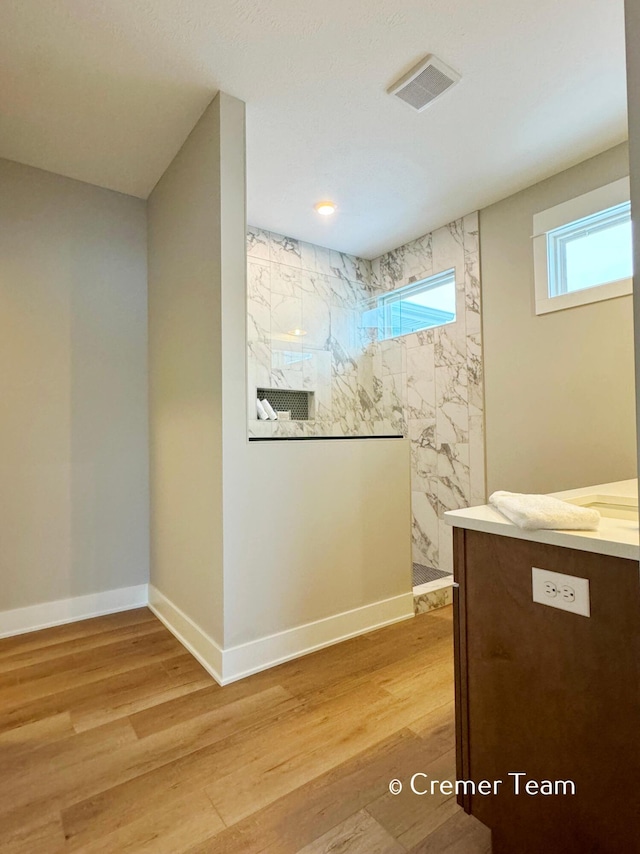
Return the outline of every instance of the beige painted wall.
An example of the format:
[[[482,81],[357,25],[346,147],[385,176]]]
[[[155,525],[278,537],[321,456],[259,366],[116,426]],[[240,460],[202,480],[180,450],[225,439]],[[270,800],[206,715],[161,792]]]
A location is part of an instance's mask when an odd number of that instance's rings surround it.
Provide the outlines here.
[[[533,214],[577,196],[629,174],[627,145],[621,145],[481,211],[480,224],[485,376],[487,491],[502,490],[546,492],[634,477],[636,469],[633,327],[631,296],[538,316],[534,312],[533,254],[531,237]]]
[[[222,646],[223,589],[222,576],[222,481],[221,322],[220,284],[221,272],[220,195],[220,100],[218,96],[209,106],[148,199],[150,472],[151,514],[151,583],[216,642]]]
[[[243,448],[238,442],[234,475],[225,491],[225,646],[234,646],[407,593],[411,596],[411,539],[410,460],[408,439],[356,439],[252,443],[242,440]]]
[[[238,645],[411,591],[410,487],[409,443],[404,440],[348,440],[274,443],[248,442],[246,432],[247,336],[244,103],[223,95],[224,121],[221,126],[221,226],[223,238],[222,274],[224,554],[225,647]]]
[[[634,280],[634,287],[635,355],[636,377],[636,423],[640,427],[640,53],[637,48],[640,38],[640,4],[635,0],[626,0],[625,7],[627,79],[629,135],[629,150],[632,204],[632,215],[634,226],[634,266],[636,273]],[[640,448],[640,433],[637,441]]]
[[[148,580],[147,372],[146,355],[146,223],[145,202],[8,161],[0,161],[0,500],[0,611],[143,583]]]
[[[379,440],[293,443],[251,443],[247,440],[245,138],[245,104],[222,93],[215,98],[149,200],[149,268],[152,584],[224,649],[395,596],[411,593],[409,452],[406,440]]]

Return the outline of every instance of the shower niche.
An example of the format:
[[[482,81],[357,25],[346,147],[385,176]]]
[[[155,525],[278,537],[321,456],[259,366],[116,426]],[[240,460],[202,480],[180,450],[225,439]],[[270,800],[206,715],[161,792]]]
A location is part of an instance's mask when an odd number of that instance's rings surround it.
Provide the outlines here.
[[[313,391],[276,388],[257,388],[256,392],[258,400],[266,399],[278,415],[278,420],[295,421],[309,421],[315,418],[315,395]]]

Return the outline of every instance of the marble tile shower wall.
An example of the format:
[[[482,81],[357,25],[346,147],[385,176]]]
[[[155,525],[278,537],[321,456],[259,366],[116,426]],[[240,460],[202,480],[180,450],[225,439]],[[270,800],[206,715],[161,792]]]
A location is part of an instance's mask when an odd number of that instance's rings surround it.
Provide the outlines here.
[[[387,406],[394,414],[394,426],[406,433],[411,441],[412,467],[413,557],[416,562],[449,571],[453,565],[451,528],[443,521],[444,511],[485,502],[485,481],[481,301],[478,214],[473,213],[372,261],[372,280],[384,293],[452,268],[456,271],[456,319],[453,323],[371,345],[382,352],[382,387]]]
[[[249,413],[253,415],[256,387],[314,390],[316,403],[314,420],[306,422],[259,422],[251,417],[248,432],[254,436],[303,435],[381,435],[398,432],[410,437],[412,458],[413,560],[448,571],[452,568],[452,530],[443,521],[444,511],[485,501],[482,356],[478,226],[478,215],[471,214],[382,256],[372,262],[254,228],[248,230],[248,377]],[[361,322],[363,311],[373,303],[376,296],[454,267],[456,271],[456,322],[387,341],[377,341]],[[302,337],[293,335],[295,329],[306,332]]]
[[[260,387],[308,390],[315,392],[315,416],[307,422],[262,422],[250,417],[249,434],[255,436],[373,435],[386,432],[382,416],[377,405],[380,370],[363,353],[360,322],[363,304],[374,296],[377,289],[372,282],[371,262],[342,253],[250,227],[248,231],[248,403],[250,416],[255,412],[255,390]],[[305,333],[296,337],[295,330],[301,330]]]

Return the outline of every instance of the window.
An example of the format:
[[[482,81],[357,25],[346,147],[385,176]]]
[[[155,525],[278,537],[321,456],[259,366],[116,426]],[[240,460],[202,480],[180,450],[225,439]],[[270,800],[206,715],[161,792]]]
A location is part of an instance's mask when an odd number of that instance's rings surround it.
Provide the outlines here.
[[[534,220],[534,248],[536,295],[536,313],[541,314],[632,293],[632,236],[628,178],[614,183],[535,215]]]
[[[377,297],[376,306],[363,314],[363,325],[370,328],[376,328],[378,340],[383,340],[450,323],[456,320],[456,299],[455,270],[451,269],[444,272]]]

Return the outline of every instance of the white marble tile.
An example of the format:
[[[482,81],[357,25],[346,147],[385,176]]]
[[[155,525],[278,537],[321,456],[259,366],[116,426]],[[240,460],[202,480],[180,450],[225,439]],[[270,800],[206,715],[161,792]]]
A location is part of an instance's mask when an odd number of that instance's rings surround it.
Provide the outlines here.
[[[278,367],[281,363],[278,359],[278,353],[273,353],[274,363],[271,373],[271,387],[275,388],[297,390],[302,390],[303,386],[303,380],[302,363]]]
[[[363,419],[360,423],[357,430],[353,435],[366,436],[370,436],[375,435],[375,425],[377,422],[367,419]]]
[[[437,450],[438,462],[437,468],[438,476],[438,496],[439,508],[441,515],[444,511],[459,509],[468,505],[470,500],[470,452],[468,443],[440,443]]]
[[[334,277],[342,279],[346,281],[357,283],[363,291],[370,291],[372,287],[372,266],[371,261],[348,254],[330,250],[330,266],[331,270],[330,274]]]
[[[369,298],[368,292],[362,287],[361,283],[351,280],[343,279],[333,276],[330,278],[331,292],[331,300],[333,305],[340,307],[356,308],[367,302]]]
[[[484,415],[472,415],[469,420],[470,490],[470,505],[475,506],[485,504],[488,497],[486,492],[485,457]]]
[[[361,356],[358,361],[358,372],[357,405],[360,411],[362,419],[368,424],[372,424],[380,420],[382,413],[382,384],[379,377],[379,368],[377,355],[375,351],[370,351]]]
[[[434,345],[436,328],[431,328],[401,336],[407,350],[429,344]]]
[[[465,277],[463,268],[456,286],[456,320],[433,329],[434,342],[450,350],[454,348],[459,352],[450,355],[456,361],[461,358],[465,359],[466,337],[466,321],[467,317],[466,306]],[[442,354],[438,353],[437,358],[438,363],[442,364]]]
[[[336,353],[336,359],[340,362],[350,361],[352,370],[356,370],[356,360],[360,353],[358,337],[358,329],[359,315],[354,309],[340,308],[333,306],[331,312],[331,347]]]
[[[434,345],[426,344],[420,347],[413,348],[406,350],[406,373],[408,418],[413,419],[428,419],[435,418],[436,394],[435,350]]]
[[[464,216],[462,221],[463,237],[463,243],[465,252],[479,257],[479,215],[477,211]]]
[[[400,374],[382,376],[382,418],[391,425],[392,432],[405,435],[407,431],[407,421],[406,417],[407,405],[407,389],[404,375]]]
[[[252,258],[266,261],[270,261],[270,252],[269,243],[270,245],[269,233],[261,229],[249,226],[247,232],[247,255]]]
[[[436,420],[438,441],[442,443],[462,443],[467,441],[469,422],[466,381],[466,365],[449,365],[435,368],[436,390]]]
[[[273,426],[274,422],[258,420],[250,417],[249,422],[249,436],[254,437],[267,438],[271,438],[273,434]]]
[[[331,305],[332,293],[330,277],[322,273],[317,273],[301,270],[299,276],[299,286],[303,299],[308,294],[323,299],[330,308]]]
[[[309,351],[305,350],[305,355],[310,357],[302,362],[302,370],[303,388],[314,392],[314,402],[315,408],[314,421],[319,422],[332,422],[332,387],[331,352],[323,350],[315,350]]]
[[[470,416],[477,416],[482,414],[484,410],[484,396],[483,365],[480,334],[467,336],[467,366],[468,396],[469,412]]]
[[[378,325],[379,315],[377,309],[377,300],[374,298],[369,298],[359,302],[355,307],[357,314],[357,333],[359,345],[363,351],[374,345],[381,348],[384,342],[379,340],[379,332]]]
[[[271,337],[271,315],[268,309],[259,303],[250,300],[247,305],[247,340],[249,344],[259,342],[269,345]]]
[[[480,334],[482,321],[481,312],[481,301],[479,259],[478,254],[470,255],[465,253],[465,314],[466,334]]]
[[[302,342],[299,336],[294,335],[294,330],[303,329],[302,300],[299,296],[284,295],[273,291],[271,297],[271,330],[274,346],[280,346],[286,344],[286,349],[296,350],[302,348]]]
[[[449,367],[457,371],[459,383],[463,381],[463,374],[461,369],[466,368],[467,350],[467,341],[466,336],[457,333],[457,323],[434,328],[434,367]]]
[[[406,373],[407,367],[406,349],[404,337],[400,338],[391,339],[380,342],[379,348],[381,353],[381,365],[382,375]]]
[[[332,276],[349,281],[358,281],[359,272],[358,261],[355,256],[350,255],[333,250],[331,250],[331,262]]]
[[[358,257],[354,257],[356,268],[356,279],[368,289],[376,288],[373,282],[372,261]]]
[[[439,443],[437,449],[437,474],[439,478],[445,478],[454,482],[460,483],[463,490],[468,492],[470,457],[470,451],[468,442],[466,443]]]
[[[436,422],[435,417],[430,419],[409,419],[408,424],[408,433],[411,445],[411,483],[413,491],[428,492],[432,487],[437,471],[438,461],[436,431]]]
[[[332,277],[335,275],[333,271],[331,262],[332,256],[332,250],[325,247],[315,246],[315,250],[316,272]]]
[[[440,478],[438,482],[438,505],[441,518],[443,513],[452,510],[460,509],[469,506],[470,502],[470,491],[468,483],[462,483],[457,480],[450,478]]]
[[[339,424],[339,433],[343,435],[357,435],[363,429],[363,420],[358,401],[358,380],[357,373],[341,374],[334,374],[332,385],[332,416],[334,424]]]
[[[300,268],[305,271],[312,273],[316,273],[318,270],[318,255],[321,248],[314,245],[303,241],[299,241],[300,259]]]
[[[417,282],[430,276],[433,274],[432,235],[428,234],[403,246],[402,261],[402,274],[401,281],[406,284]]]
[[[438,568],[443,571],[453,573],[453,541],[452,528],[443,521],[439,521],[439,559]]]
[[[445,575],[433,581],[418,585],[414,585],[413,589],[414,595],[414,600],[417,595],[429,593],[441,590],[451,586],[453,580],[451,574]]]
[[[371,261],[371,275],[370,286],[376,291],[380,291],[384,290],[382,281],[380,268],[381,258],[379,257]]]
[[[383,291],[390,291],[405,284],[403,259],[404,253],[404,247],[398,247],[398,248],[380,257],[377,265],[379,272],[379,282]]]
[[[321,436],[330,436],[334,435],[332,425],[331,423],[323,420],[315,420],[313,421],[303,422],[304,435],[308,437]]]
[[[447,585],[439,589],[417,595],[414,594],[414,612],[416,615],[425,613],[445,607],[452,604],[453,600],[453,588],[450,582]]]
[[[464,238],[466,317],[466,334],[475,334],[481,332],[481,298],[480,275],[479,232],[479,221],[478,212],[464,216],[463,224]]]
[[[412,547],[414,561],[430,567],[439,568],[439,521],[437,507],[437,500],[433,499],[432,493],[412,491],[412,513],[413,517],[412,530]]]
[[[271,292],[280,296],[294,297],[300,299],[302,295],[302,288],[303,272],[297,268],[278,263],[271,263]]]
[[[301,269],[302,263],[300,245],[298,240],[272,232],[270,234],[270,261]]]
[[[271,265],[266,262],[249,259],[247,266],[247,295],[249,300],[255,300],[270,308],[271,276]]]
[[[291,437],[304,436],[305,434],[304,422],[298,421],[287,421],[284,420],[272,422],[273,437]]]
[[[268,345],[271,339],[271,315],[269,294],[266,292],[247,299],[247,339],[249,343],[254,343],[259,342]]]
[[[270,344],[263,341],[256,341],[248,340],[248,387],[249,393],[253,398],[256,388],[269,388],[271,385],[271,378],[272,356]]]
[[[438,273],[456,267],[463,269],[464,263],[464,233],[462,220],[457,220],[437,230],[432,233],[432,239],[431,243],[433,264],[433,272]]]
[[[302,342],[303,349],[330,349],[331,325],[330,305],[320,296],[315,296],[311,294],[305,293],[302,300],[302,318],[301,325],[305,333]]]

